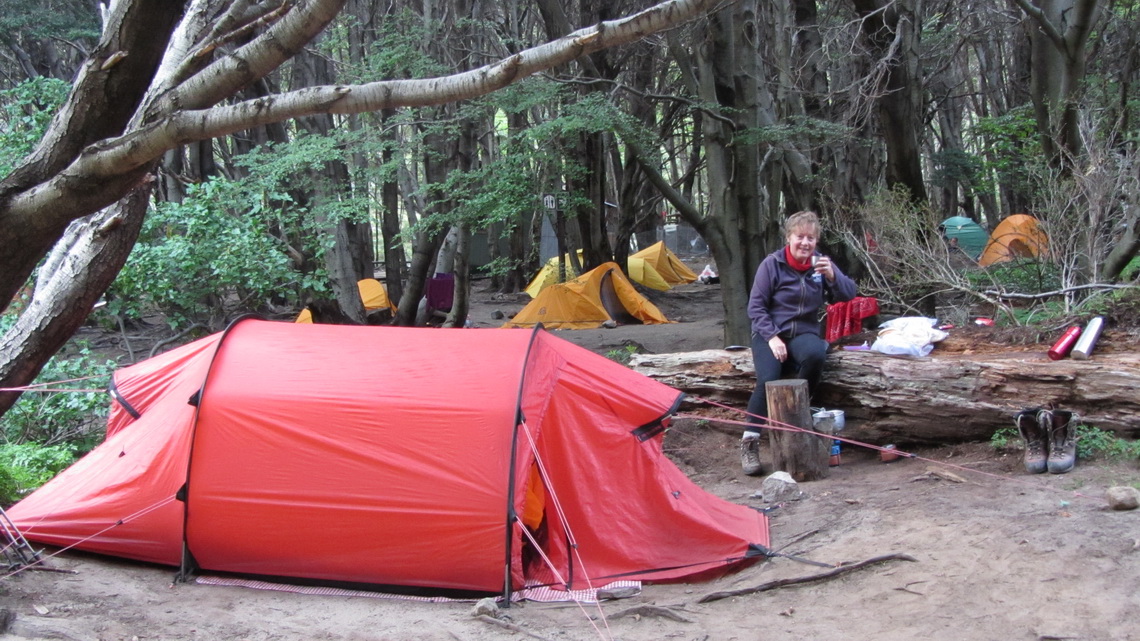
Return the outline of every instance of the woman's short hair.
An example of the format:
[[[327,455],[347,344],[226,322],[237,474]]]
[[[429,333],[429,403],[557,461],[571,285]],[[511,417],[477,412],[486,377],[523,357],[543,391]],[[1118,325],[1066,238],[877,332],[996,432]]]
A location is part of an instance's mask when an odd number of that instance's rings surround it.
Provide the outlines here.
[[[812,211],[800,211],[788,217],[784,224],[785,237],[798,228],[809,226],[813,227],[817,233],[821,231],[821,225],[818,215]]]

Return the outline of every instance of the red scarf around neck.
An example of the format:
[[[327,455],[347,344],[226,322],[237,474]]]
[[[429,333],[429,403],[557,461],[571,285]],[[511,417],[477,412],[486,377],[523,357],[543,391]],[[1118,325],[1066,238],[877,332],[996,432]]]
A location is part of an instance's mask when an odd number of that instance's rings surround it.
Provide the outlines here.
[[[785,245],[785,252],[786,262],[794,269],[800,272],[805,272],[812,268],[812,265],[810,259],[806,262],[800,262],[795,259],[792,253],[790,246]]]

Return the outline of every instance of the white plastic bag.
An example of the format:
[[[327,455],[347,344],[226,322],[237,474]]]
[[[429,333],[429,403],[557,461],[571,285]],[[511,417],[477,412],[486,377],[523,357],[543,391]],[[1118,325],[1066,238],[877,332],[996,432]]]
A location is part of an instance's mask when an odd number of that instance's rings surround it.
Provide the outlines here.
[[[877,339],[871,347],[872,351],[893,355],[906,355],[918,357],[924,357],[930,354],[934,347],[933,343],[943,340],[948,336],[946,332],[935,328],[938,319],[923,317],[900,317],[881,324]]]

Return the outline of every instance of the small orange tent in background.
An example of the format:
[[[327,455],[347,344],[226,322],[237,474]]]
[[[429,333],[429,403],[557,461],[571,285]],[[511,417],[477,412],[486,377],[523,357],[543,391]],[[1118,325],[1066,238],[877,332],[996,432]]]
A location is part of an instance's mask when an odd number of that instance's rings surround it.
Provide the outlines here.
[[[1015,214],[1006,218],[995,228],[978,260],[978,264],[983,267],[1017,258],[1029,258],[1044,255],[1048,250],[1048,237],[1041,228],[1037,218],[1024,214]]]
[[[663,240],[652,245],[630,256],[629,267],[631,279],[648,286],[649,276],[639,276],[638,272],[644,272],[652,269],[670,287],[676,285],[695,282],[698,278],[697,274],[684,265],[674,253],[668,249]]]
[[[396,313],[397,307],[391,303],[387,295],[384,285],[375,279],[363,279],[358,281],[358,288],[366,312],[387,308]],[[303,309],[297,317],[294,322],[299,323],[312,323],[312,315],[309,309]]]
[[[638,292],[616,263],[608,262],[568,282],[548,286],[542,289],[532,301],[502,327],[509,328],[532,327],[541,322],[545,328],[570,329],[590,329],[600,327],[608,321],[626,324],[660,324],[669,322],[658,308]]]

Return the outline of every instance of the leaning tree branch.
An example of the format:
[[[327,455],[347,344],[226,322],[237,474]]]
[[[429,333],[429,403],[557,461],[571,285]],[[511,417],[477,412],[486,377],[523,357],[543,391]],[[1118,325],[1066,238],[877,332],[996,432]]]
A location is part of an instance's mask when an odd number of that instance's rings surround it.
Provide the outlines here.
[[[1068,52],[1065,39],[1063,35],[1057,28],[1045,15],[1043,11],[1028,0],[1009,0],[1014,4],[1020,8],[1030,17],[1034,20],[1042,31],[1054,44],[1059,51]]]
[[[710,10],[722,0],[669,0],[632,16],[599,24],[518,53],[499,62],[459,74],[431,79],[381,81],[362,85],[313,87],[230,105],[176,112],[124,135],[88,147],[69,167],[41,185],[12,197],[8,210],[14,217],[52,209],[76,218],[89,212],[93,202],[105,207],[123,195],[111,186],[99,204],[89,190],[150,162],[177,145],[216,137],[267,124],[320,113],[351,114],[403,107],[425,106],[476,98],[507,86],[520,79],[599,50],[633,42],[655,32],[671,28]],[[181,86],[175,93],[194,102],[208,102],[221,92],[205,84],[199,89],[193,83],[205,83],[212,65]],[[69,205],[81,193],[88,195],[82,207]],[[233,88],[233,78],[227,77],[221,85]],[[289,15],[273,27],[285,28]],[[326,3],[343,0],[319,0]]]

